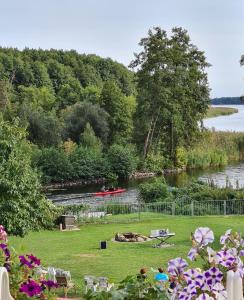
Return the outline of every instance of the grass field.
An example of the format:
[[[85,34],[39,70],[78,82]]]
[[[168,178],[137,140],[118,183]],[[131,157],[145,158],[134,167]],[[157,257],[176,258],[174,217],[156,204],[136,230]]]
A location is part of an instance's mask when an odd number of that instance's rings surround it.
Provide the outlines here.
[[[225,115],[230,115],[234,113],[237,113],[238,111],[238,109],[227,107],[212,107],[210,106],[207,112],[206,118],[211,118],[220,116]]]
[[[84,275],[89,274],[99,276],[105,276],[114,281],[118,281],[129,274],[135,274],[142,267],[157,267],[159,266],[166,267],[168,259],[180,256],[185,257],[190,247],[190,233],[195,230],[198,226],[208,226],[213,229],[216,235],[216,241],[215,246],[218,245],[219,236],[228,228],[244,232],[244,217],[240,216],[226,217],[179,217],[163,216],[159,219],[147,220],[139,222],[129,223],[103,224],[93,224],[81,226],[80,231],[61,232],[57,231],[50,231],[34,232],[23,238],[13,237],[9,238],[11,243],[19,253],[32,253],[41,258],[43,265],[56,267],[71,271],[73,277],[79,286]],[[175,245],[169,248],[159,249],[151,247],[154,242],[149,242],[138,244],[120,243],[112,242],[111,239],[116,232],[123,232],[132,231],[149,235],[150,229],[168,228],[177,234],[171,241]],[[108,249],[104,250],[98,250],[99,240],[108,240]]]

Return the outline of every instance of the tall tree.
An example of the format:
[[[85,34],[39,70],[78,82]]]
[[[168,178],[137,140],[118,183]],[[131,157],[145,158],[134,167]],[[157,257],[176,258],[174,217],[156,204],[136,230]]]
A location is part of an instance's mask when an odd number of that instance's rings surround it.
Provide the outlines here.
[[[109,115],[108,121],[109,121],[110,132],[109,139],[109,143],[111,144],[115,142],[127,141],[130,139],[133,127],[133,122],[132,118],[135,106],[133,102],[133,98],[129,98],[124,95],[121,90],[114,81],[110,80],[105,82],[101,95],[101,106]]]
[[[173,28],[170,38],[165,31],[158,27],[148,31],[148,37],[142,39],[139,44],[143,49],[140,53],[135,55],[135,59],[129,66],[137,69],[138,102],[135,121],[137,129],[135,135],[138,143],[144,145],[142,151],[145,158],[150,150],[158,150],[162,151],[172,159],[176,160],[176,149],[182,144],[188,144],[192,139],[198,130],[198,123],[203,117],[208,107],[209,93],[208,83],[205,68],[209,66],[206,60],[203,52],[198,50],[191,42],[187,32],[181,28]]]

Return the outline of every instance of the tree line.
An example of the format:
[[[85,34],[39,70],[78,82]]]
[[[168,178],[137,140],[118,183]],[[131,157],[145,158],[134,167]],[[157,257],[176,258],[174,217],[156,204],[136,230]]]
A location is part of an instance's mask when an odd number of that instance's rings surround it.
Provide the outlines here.
[[[75,51],[28,49],[21,50],[10,48],[0,48],[0,107],[4,119],[11,122],[17,118],[21,127],[26,128],[27,136],[32,148],[32,165],[40,170],[43,181],[62,181],[83,178],[111,177],[128,178],[135,168],[147,170],[177,165],[179,149],[191,147],[198,137],[200,130],[199,124],[205,115],[209,102],[209,89],[206,70],[209,66],[204,55],[191,41],[187,31],[181,28],[173,28],[169,34],[157,26],[149,31],[148,36],[140,40],[141,52],[136,55],[129,68],[108,58],[102,58],[95,55],[80,54]]]

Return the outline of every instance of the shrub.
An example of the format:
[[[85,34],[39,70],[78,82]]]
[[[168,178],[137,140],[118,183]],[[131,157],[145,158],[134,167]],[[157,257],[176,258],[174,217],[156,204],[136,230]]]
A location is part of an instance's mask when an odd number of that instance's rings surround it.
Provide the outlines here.
[[[124,146],[116,144],[114,144],[109,148],[108,152],[107,157],[110,167],[111,172],[115,173],[119,178],[120,179],[128,179],[137,166],[138,159],[132,146]]]
[[[69,156],[67,155],[66,154],[62,148],[57,149],[53,148],[44,148],[36,158],[35,157],[36,161],[34,163],[40,170],[42,173],[43,177],[43,181],[44,183],[53,182],[60,182],[72,179],[73,175],[73,168],[69,160]]]
[[[169,197],[170,195],[169,190],[168,192],[168,187],[166,184],[164,179],[160,178],[155,178],[150,182],[144,183],[139,185],[139,196],[142,201],[146,203],[158,202],[163,201]]]
[[[101,152],[91,148],[85,148],[81,146],[78,146],[70,155],[70,162],[72,166],[73,170],[73,175],[72,177],[76,179],[95,179],[100,178],[105,176],[108,171],[108,165],[104,158],[103,157]]]
[[[146,171],[155,172],[155,173],[160,174],[165,166],[165,158],[159,153],[149,153],[146,158],[143,165],[143,169]]]

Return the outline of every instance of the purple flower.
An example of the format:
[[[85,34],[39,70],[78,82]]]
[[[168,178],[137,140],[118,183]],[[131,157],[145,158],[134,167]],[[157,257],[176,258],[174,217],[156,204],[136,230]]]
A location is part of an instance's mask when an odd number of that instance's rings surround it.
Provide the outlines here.
[[[19,258],[21,265],[23,265],[24,267],[24,265],[31,269],[35,268],[34,267],[28,259],[27,260],[25,256],[19,256]]]
[[[178,299],[181,300],[191,300],[193,296],[195,296],[197,293],[196,289],[193,285],[189,285],[183,289],[179,294]]]
[[[9,262],[5,262],[3,266],[4,267],[6,268],[7,272],[10,272],[11,270],[11,266]]]
[[[231,254],[230,255],[230,251],[226,250],[222,250],[220,251],[216,254],[217,262],[223,266],[229,268],[232,266],[235,261],[235,257]]]
[[[26,265],[28,268],[33,269],[35,267],[39,266],[40,264],[40,260],[35,257],[36,256],[31,255],[27,255],[27,259],[26,257],[22,255],[23,256],[19,256],[20,261],[21,265]]]
[[[30,262],[36,266],[39,266],[40,264],[40,259],[39,259],[33,255],[31,254],[32,255],[27,255],[28,259],[29,257]]]
[[[220,244],[225,244],[226,240],[228,240],[231,235],[231,231],[233,230],[230,229],[226,231],[225,234],[220,237]]]
[[[178,258],[173,259],[168,262],[168,271],[171,275],[176,276],[178,276],[182,274],[184,270],[188,265],[186,261],[182,258],[178,257]]]
[[[6,258],[7,261],[10,257],[10,252],[8,248],[7,249],[7,244],[5,244],[1,243],[0,246],[0,247],[3,251]]]
[[[195,299],[198,300],[214,300],[214,298],[210,296],[206,293],[204,293],[200,295]]]
[[[204,272],[204,280],[207,286],[205,286],[207,290],[211,290],[211,289],[216,283],[220,283],[221,282],[223,278],[223,274],[218,268],[214,267],[213,267],[208,270]]]
[[[244,256],[244,250],[240,250],[239,255],[240,256]]]
[[[198,252],[196,248],[191,248],[188,254],[188,257],[191,261],[196,260],[197,255],[198,257]]]
[[[29,280],[28,282],[25,282],[21,284],[19,291],[26,294],[27,296],[32,297],[36,295],[38,295],[42,292],[42,288],[41,287],[38,283],[33,280]]]
[[[58,288],[58,284],[51,280],[44,280],[40,282],[49,289],[54,288]]]
[[[212,230],[209,229],[211,228],[205,227],[200,227],[198,228],[197,228],[193,236],[196,242],[198,242],[201,246],[205,246],[214,241],[214,235]]]
[[[203,285],[203,275],[196,269],[189,269],[183,274],[186,281],[188,285],[189,285],[193,284],[196,288],[197,287],[201,288]]]

